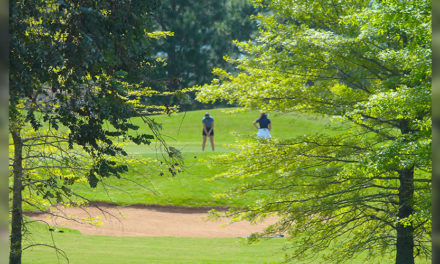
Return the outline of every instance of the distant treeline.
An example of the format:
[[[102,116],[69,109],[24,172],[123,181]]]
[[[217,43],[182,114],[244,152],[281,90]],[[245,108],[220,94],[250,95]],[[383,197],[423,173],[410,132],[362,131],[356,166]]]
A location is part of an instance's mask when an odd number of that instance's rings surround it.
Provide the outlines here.
[[[154,41],[152,46],[153,54],[165,60],[164,66],[156,68],[148,84],[155,90],[164,91],[174,91],[194,86],[209,83],[213,78],[212,69],[218,67],[233,71],[232,67],[222,58],[226,55],[232,58],[240,57],[240,50],[234,45],[233,40],[248,41],[257,29],[257,24],[250,16],[257,14],[258,10],[245,0],[187,0],[183,1],[169,0],[163,0],[158,8],[153,12],[153,28],[157,30],[174,32],[174,36]],[[193,110],[217,107],[227,107],[226,103],[218,102],[208,105],[194,100],[194,93],[167,96],[155,96],[145,99],[145,104],[179,105],[181,110]]]

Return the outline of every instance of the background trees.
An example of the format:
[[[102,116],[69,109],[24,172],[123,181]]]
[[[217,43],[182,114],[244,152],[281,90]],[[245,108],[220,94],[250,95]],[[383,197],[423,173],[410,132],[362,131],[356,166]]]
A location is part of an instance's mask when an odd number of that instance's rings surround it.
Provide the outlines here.
[[[287,232],[293,237],[299,234],[306,234],[301,242],[294,245],[290,257],[303,257],[317,249],[323,250],[331,243],[338,243],[340,250],[330,254],[328,258],[338,263],[366,249],[372,253],[396,249],[396,263],[414,263],[414,256],[420,254],[430,255],[430,242],[431,103],[431,28],[430,1],[412,1],[408,3],[389,1],[347,1],[336,4],[326,1],[255,1],[256,6],[267,6],[273,13],[267,16],[259,15],[260,35],[253,41],[238,45],[247,56],[231,61],[241,72],[235,75],[216,68],[217,79],[201,88],[197,98],[203,102],[213,102],[221,100],[267,111],[297,111],[334,117],[349,123],[351,129],[338,131],[335,136],[321,135],[307,135],[289,140],[255,141],[242,141],[239,146],[240,152],[224,155],[220,162],[229,161],[233,166],[224,174],[230,177],[244,177],[248,184],[235,187],[235,195],[245,195],[247,191],[270,190],[273,194],[259,202],[231,212],[245,218],[254,220],[272,213],[278,214],[281,218],[277,224],[268,229],[267,233]]]
[[[170,91],[178,90],[196,85],[201,85],[207,83],[213,78],[212,69],[219,66],[233,69],[224,61],[223,56],[227,54],[232,57],[239,57],[239,51],[233,43],[234,40],[247,41],[256,30],[256,24],[249,16],[256,14],[256,9],[245,0],[236,0],[198,1],[192,0],[178,1],[172,0],[163,0],[156,11],[152,13],[154,28],[164,31],[170,31],[174,33],[173,37],[158,40],[154,42],[152,48],[154,53],[158,56],[166,59],[166,66],[155,71],[158,77],[152,80],[150,85],[155,88]],[[163,98],[152,97],[154,101],[160,99],[168,104],[174,104],[178,102],[182,109],[199,109],[205,107],[194,99],[194,93],[187,93],[179,97]]]
[[[147,116],[152,113],[162,112],[165,108],[161,106],[144,107],[139,104],[141,97],[158,93],[146,85],[153,68],[162,63],[151,57],[151,39],[170,35],[165,32],[152,32],[150,12],[159,4],[155,1],[48,1],[18,1],[10,3],[9,37],[10,49],[10,70],[9,131],[13,145],[10,168],[13,184],[10,191],[12,207],[10,263],[21,263],[22,213],[23,190],[60,203],[72,194],[69,186],[78,180],[86,180],[94,188],[103,177],[118,176],[127,170],[127,165],[118,163],[114,157],[128,155],[118,143],[124,139],[139,144],[148,144],[153,140],[161,140],[157,124]],[[151,127],[151,134],[136,133],[139,127],[130,123],[130,117],[142,117],[145,126]],[[168,147],[164,150],[175,157]]]

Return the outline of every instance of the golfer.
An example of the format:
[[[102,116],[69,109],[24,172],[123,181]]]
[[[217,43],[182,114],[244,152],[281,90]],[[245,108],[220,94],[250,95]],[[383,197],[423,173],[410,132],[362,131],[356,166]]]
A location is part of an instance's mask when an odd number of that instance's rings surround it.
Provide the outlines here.
[[[270,132],[271,130],[271,123],[270,119],[267,118],[267,114],[265,113],[261,113],[260,117],[256,120],[253,123],[253,124],[258,130],[257,137],[259,138],[266,139],[271,138]],[[257,123],[259,123],[259,127],[258,128]]]
[[[209,136],[210,143],[213,151],[215,150],[213,137],[214,135],[214,118],[211,116],[210,116],[208,112],[206,112],[204,118],[202,119],[203,127],[203,133],[202,131],[203,136],[202,151],[204,151],[206,142],[206,137]]]

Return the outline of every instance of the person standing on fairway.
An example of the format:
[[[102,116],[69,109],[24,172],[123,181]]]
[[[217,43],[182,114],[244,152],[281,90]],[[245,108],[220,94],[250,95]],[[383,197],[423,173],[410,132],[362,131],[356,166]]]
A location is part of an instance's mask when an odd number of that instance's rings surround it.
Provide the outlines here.
[[[263,112],[258,119],[253,122],[253,124],[258,130],[257,137],[260,138],[266,139],[271,138],[270,132],[271,130],[271,123],[270,119],[267,118],[267,114]],[[259,123],[259,127],[258,128],[257,123]]]
[[[214,135],[214,118],[211,116],[210,116],[208,112],[206,112],[204,118],[202,119],[203,127],[203,133],[202,131],[203,136],[202,151],[204,151],[206,142],[206,137],[209,136],[211,146],[213,151],[215,150],[213,137]]]

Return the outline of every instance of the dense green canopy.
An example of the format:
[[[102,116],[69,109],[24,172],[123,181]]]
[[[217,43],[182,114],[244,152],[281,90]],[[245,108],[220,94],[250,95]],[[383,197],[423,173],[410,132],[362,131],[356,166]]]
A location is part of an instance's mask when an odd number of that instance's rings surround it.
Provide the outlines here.
[[[164,63],[152,57],[151,46],[152,39],[169,36],[170,32],[152,32],[151,12],[159,5],[155,0],[102,1],[90,0],[81,1],[61,0],[10,1],[10,30],[9,34],[10,56],[9,130],[12,149],[10,166],[12,211],[10,263],[21,263],[22,215],[22,203],[26,202],[32,206],[39,207],[34,202],[39,197],[57,204],[72,197],[70,185],[80,180],[85,180],[94,188],[103,177],[118,176],[127,170],[127,162],[119,163],[115,157],[128,155],[119,143],[122,139],[139,144],[148,144],[153,140],[161,140],[158,125],[145,115],[173,110],[163,106],[144,107],[139,101],[144,97],[160,93],[147,86],[152,70]],[[145,121],[144,125],[151,128],[151,133],[138,133],[139,126],[131,123],[131,117],[140,117]],[[23,192],[32,197],[32,201],[23,198]],[[167,152],[174,157],[171,149],[167,148]]]
[[[303,241],[293,246],[290,257],[306,257],[319,250],[325,249],[331,242],[338,243],[339,252],[333,252],[327,257],[339,263],[364,250],[374,253],[396,250],[396,263],[413,263],[414,256],[420,254],[430,255],[430,242],[431,102],[431,18],[430,1],[345,1],[336,3],[329,1],[274,1],[253,1],[272,10],[271,15],[258,15],[260,34],[255,40],[237,44],[247,56],[231,61],[241,73],[233,74],[221,69],[214,70],[217,77],[211,84],[199,87],[198,99],[206,103],[221,100],[242,105],[245,109],[260,109],[264,111],[297,111],[327,116],[350,123],[348,130],[345,126],[332,137],[324,131],[321,135],[309,135],[284,141],[274,139],[267,141],[245,140],[240,143],[238,152],[223,156],[220,162],[231,162],[231,169],[223,175],[246,178],[246,184],[235,188],[234,195],[244,195],[251,190],[266,190],[271,192],[268,198],[237,211],[242,217],[252,219],[276,212],[281,218],[277,224],[268,229],[269,233],[287,232],[293,237],[303,234]]]
[[[155,70],[156,78],[151,79],[151,86],[155,88],[170,91],[178,90],[196,85],[201,85],[207,83],[213,78],[212,69],[217,66],[232,68],[223,60],[223,56],[227,54],[234,57],[239,57],[239,49],[233,44],[233,40],[246,41],[256,32],[256,24],[250,16],[256,13],[256,9],[245,0],[162,0],[157,10],[152,13],[154,29],[165,31],[172,31],[174,35],[166,39],[160,39],[153,42],[152,49],[157,56],[166,59],[166,66]],[[179,104],[182,110],[197,109],[207,107],[206,105],[194,100],[194,93],[186,93],[176,97],[164,98],[154,97],[146,102],[159,100],[171,104]]]

